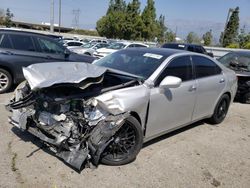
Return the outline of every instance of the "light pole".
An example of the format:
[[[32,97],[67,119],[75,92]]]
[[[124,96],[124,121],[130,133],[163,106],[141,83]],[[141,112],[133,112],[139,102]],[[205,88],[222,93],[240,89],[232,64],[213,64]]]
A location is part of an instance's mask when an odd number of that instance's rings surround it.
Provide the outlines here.
[[[54,0],[51,0],[51,4],[50,19],[50,32],[52,32],[53,34],[54,30]]]
[[[60,31],[61,27],[60,29],[61,25],[61,0],[59,0],[59,33],[60,35]]]

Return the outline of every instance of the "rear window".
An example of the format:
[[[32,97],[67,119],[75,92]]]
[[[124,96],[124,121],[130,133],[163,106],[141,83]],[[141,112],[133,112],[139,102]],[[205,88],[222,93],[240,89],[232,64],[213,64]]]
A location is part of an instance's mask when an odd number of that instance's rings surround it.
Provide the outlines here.
[[[178,49],[183,50],[185,49],[185,45],[183,44],[165,44],[161,47],[164,48]]]
[[[31,51],[35,51],[35,48],[31,37],[29,36],[21,35],[11,34],[8,36],[10,36],[13,46],[14,49],[18,50]]]

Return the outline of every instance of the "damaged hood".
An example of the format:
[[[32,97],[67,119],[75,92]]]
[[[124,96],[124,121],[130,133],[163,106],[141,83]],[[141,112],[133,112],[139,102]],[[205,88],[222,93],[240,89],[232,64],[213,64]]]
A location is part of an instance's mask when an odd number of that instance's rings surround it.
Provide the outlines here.
[[[117,70],[96,65],[92,64],[85,63],[71,62],[56,62],[54,63],[48,63],[34,64],[27,67],[23,67],[23,73],[25,78],[28,82],[30,86],[31,90],[35,90],[43,88],[49,87],[56,84],[77,84],[89,78],[97,78],[103,75],[107,72],[111,72],[113,73],[120,74],[136,78],[143,79],[136,75]]]
[[[28,82],[32,90],[36,90],[36,89],[48,87],[56,84],[69,83],[74,83],[76,84],[81,82],[87,78],[96,78],[102,76],[107,70],[107,68],[102,67],[91,64],[84,63],[70,62],[56,62],[54,63],[50,63],[34,64],[27,67],[23,67],[23,73],[25,78]]]

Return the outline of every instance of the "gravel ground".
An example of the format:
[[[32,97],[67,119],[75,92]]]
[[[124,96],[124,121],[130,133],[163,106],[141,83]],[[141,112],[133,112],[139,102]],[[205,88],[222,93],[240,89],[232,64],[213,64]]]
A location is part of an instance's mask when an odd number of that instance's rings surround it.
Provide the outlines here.
[[[186,188],[203,187],[241,187],[250,188],[250,105],[235,103],[231,106],[227,117],[223,123],[218,126],[214,126],[201,122],[192,125],[185,128],[163,136],[145,144],[135,161],[127,165],[116,167],[101,165],[96,169],[85,169],[80,173],[75,171],[54,156],[45,148],[40,143],[36,138],[9,125],[7,118],[9,114],[5,109],[3,104],[7,102],[12,93],[0,95],[0,136],[1,140],[0,145],[0,187],[50,187],[54,188],[65,187],[182,187]]]

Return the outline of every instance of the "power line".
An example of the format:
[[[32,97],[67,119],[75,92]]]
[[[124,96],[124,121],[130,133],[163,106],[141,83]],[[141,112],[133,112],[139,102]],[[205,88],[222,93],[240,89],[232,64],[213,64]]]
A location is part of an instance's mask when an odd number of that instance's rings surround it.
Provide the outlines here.
[[[74,28],[74,29],[78,29],[79,27],[79,21],[80,11],[81,13],[80,9],[73,9],[72,12],[73,16],[72,25]]]

